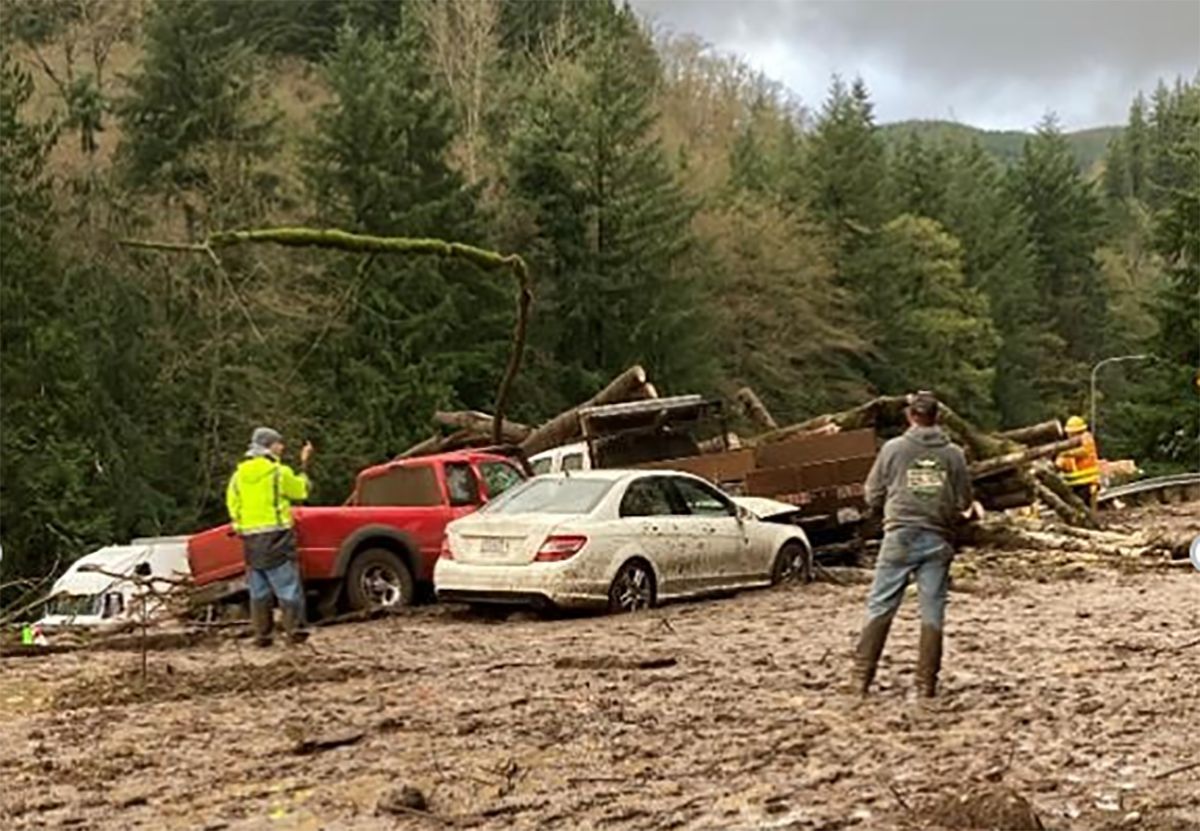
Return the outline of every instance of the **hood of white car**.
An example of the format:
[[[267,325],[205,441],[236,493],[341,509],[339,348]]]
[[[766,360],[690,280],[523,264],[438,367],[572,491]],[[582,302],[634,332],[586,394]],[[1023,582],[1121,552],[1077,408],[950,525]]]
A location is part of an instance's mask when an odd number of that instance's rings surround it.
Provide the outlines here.
[[[738,496],[732,498],[735,504],[748,511],[757,519],[765,521],[780,516],[794,514],[800,509],[796,506],[788,503],[762,497],[754,497]]]

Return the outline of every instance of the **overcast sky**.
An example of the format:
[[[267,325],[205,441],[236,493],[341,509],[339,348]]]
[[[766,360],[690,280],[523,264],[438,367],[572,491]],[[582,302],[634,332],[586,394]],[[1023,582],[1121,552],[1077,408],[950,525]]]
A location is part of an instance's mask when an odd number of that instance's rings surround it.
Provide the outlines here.
[[[880,123],[913,118],[957,120],[989,129],[1028,129],[1050,110],[1056,112],[1067,130],[1125,122],[1130,101],[1139,89],[1150,92],[1159,77],[1192,76],[1200,69],[1200,0],[739,0],[631,0],[635,8],[671,31],[695,34],[721,51],[734,52],[770,77],[788,86],[810,110],[820,107],[832,73],[863,77],[869,87]]]

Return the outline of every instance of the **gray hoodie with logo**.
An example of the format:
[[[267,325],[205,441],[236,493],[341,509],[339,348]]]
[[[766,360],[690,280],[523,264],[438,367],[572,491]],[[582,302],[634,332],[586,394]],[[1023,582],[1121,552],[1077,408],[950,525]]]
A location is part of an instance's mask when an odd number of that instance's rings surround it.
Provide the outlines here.
[[[939,427],[917,427],[911,428],[904,434],[885,443],[875,461],[865,486],[865,496],[868,507],[877,513],[882,507],[885,531],[906,527],[917,527],[934,531],[949,537],[959,522],[959,515],[970,506],[972,499],[970,479],[963,451],[951,442]]]

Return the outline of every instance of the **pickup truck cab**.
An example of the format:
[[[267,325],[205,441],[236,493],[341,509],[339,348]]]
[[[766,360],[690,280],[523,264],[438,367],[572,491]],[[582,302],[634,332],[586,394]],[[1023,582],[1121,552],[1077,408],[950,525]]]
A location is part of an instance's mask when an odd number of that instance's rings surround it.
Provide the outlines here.
[[[338,507],[296,507],[293,513],[301,573],[307,591],[319,593],[318,610],[331,615],[340,604],[352,610],[412,604],[418,588],[432,585],[432,576],[448,523],[470,513],[526,477],[516,461],[489,452],[463,451],[389,462],[361,470],[349,501]],[[228,524],[193,535],[188,542],[188,556],[194,585],[214,587],[214,598],[234,593],[244,585],[245,567],[241,542]]]

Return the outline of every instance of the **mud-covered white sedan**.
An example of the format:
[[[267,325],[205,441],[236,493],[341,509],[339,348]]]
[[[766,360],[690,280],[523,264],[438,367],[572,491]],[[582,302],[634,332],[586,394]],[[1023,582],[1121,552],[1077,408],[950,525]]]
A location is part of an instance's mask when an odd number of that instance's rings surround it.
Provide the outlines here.
[[[564,607],[606,607],[611,611],[635,611],[668,600],[778,583],[810,560],[810,545],[801,527],[764,522],[704,480],[686,473],[661,471],[594,470],[537,477],[515,487],[476,513],[449,524],[433,578],[439,600],[477,604],[523,604]]]

